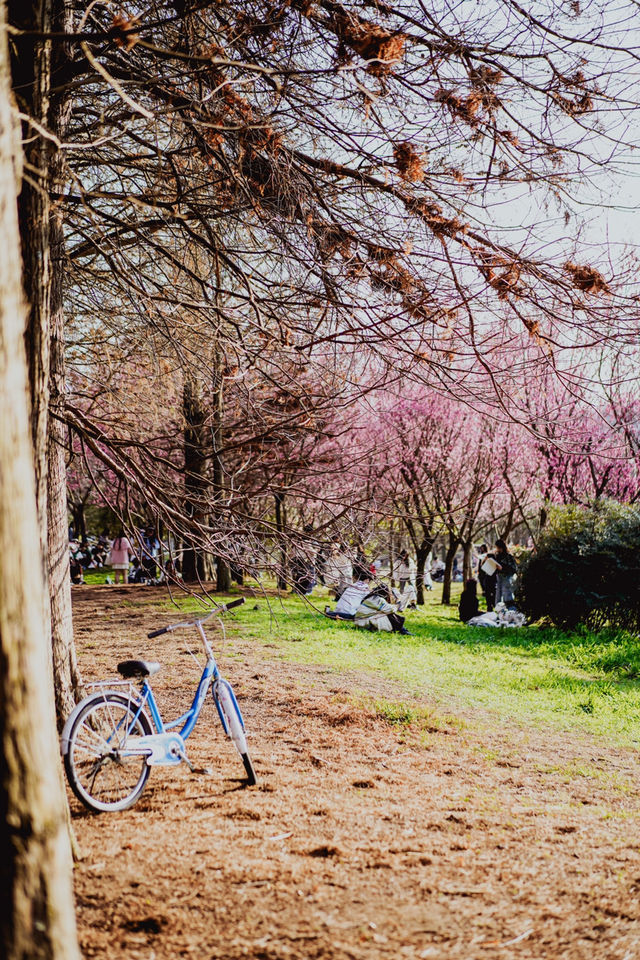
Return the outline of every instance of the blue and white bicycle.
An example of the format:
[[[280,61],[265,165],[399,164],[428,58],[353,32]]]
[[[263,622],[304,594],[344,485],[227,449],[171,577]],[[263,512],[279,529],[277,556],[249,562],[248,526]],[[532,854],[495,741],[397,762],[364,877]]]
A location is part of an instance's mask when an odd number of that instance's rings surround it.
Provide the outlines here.
[[[84,805],[96,812],[121,811],[134,804],[144,788],[152,766],[187,763],[191,770],[195,769],[186,755],[185,742],[195,726],[210,687],[224,731],[232,740],[242,759],[249,786],[258,782],[248,750],[243,718],[231,686],[220,674],[212,649],[203,627],[205,620],[244,603],[242,598],[217,607],[206,616],[193,621],[174,624],[148,633],[149,639],[184,628],[195,627],[199,634],[207,659],[190,709],[178,719],[168,723],[163,721],[148,678],[160,670],[160,663],[129,659],[116,667],[123,680],[93,684],[94,691],[78,704],[67,720],[60,740],[67,778],[73,792]],[[139,680],[138,689],[132,683]]]

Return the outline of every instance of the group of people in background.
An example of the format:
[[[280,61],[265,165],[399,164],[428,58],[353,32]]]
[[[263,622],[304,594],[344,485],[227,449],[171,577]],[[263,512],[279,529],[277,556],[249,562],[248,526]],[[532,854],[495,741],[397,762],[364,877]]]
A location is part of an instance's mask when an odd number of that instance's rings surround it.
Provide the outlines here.
[[[125,584],[131,583],[148,584],[163,583],[168,579],[177,580],[179,576],[172,561],[163,561],[161,544],[152,525],[138,530],[134,546],[124,530],[120,529],[113,540],[101,535],[92,545],[87,541],[80,542],[74,539],[70,540],[70,573],[72,584],[84,584],[84,572],[88,569],[94,569],[110,567],[113,574],[113,582]],[[106,583],[112,582],[109,576]]]
[[[340,538],[335,539],[315,553],[310,543],[300,545],[290,560],[290,580],[293,590],[302,595],[310,595],[318,583],[326,587],[337,602],[335,610],[324,609],[326,614],[343,619],[354,619],[359,625],[407,633],[401,611],[415,608],[417,603],[416,566],[406,549],[401,549],[387,570],[392,584],[390,588],[382,583],[381,560],[368,560],[361,544],[348,548]],[[171,560],[163,560],[163,548],[152,525],[138,531],[133,544],[122,528],[111,542],[106,536],[80,541],[72,538],[70,542],[70,572],[72,583],[82,584],[86,569],[111,567],[115,584],[139,583],[150,584],[179,580],[180,576]],[[460,619],[465,623],[480,614],[478,583],[489,613],[499,604],[513,609],[516,562],[503,539],[497,539],[492,551],[484,543],[478,550],[476,577],[466,580],[459,604]],[[433,590],[437,562],[430,553],[424,567],[423,584],[424,590]]]
[[[335,609],[325,607],[325,615],[332,619],[353,621],[355,625],[374,631],[397,632],[404,635],[411,635],[405,625],[405,618],[402,613],[410,604],[412,594],[407,590],[403,593],[388,587],[379,581],[375,582],[375,571],[365,564],[361,564],[355,571],[354,579],[339,592]]]
[[[490,552],[486,544],[480,547],[477,565],[477,579],[471,578],[466,581],[459,603],[459,617],[465,623],[479,615],[480,611],[477,584],[479,583],[485,600],[487,612],[491,612],[499,603],[510,609],[514,606],[514,582],[517,569],[516,560],[509,551],[506,542],[501,538],[496,540],[494,550]]]

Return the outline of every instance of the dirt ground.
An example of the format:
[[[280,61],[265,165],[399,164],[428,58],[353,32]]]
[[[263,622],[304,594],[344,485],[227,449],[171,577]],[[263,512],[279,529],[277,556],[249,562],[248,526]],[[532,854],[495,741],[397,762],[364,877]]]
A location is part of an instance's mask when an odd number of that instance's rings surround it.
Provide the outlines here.
[[[259,784],[246,789],[240,759],[220,728],[212,701],[208,701],[187,746],[194,764],[213,768],[212,775],[191,774],[186,767],[153,769],[145,791],[133,809],[117,814],[90,814],[71,796],[73,820],[83,857],[75,868],[79,937],[85,958],[169,960],[181,957],[271,960],[363,960],[367,958],[550,958],[640,959],[640,847],[637,755],[584,737],[493,726],[467,713],[461,724],[435,717],[429,729],[406,730],[379,717],[370,703],[376,698],[407,699],[407,692],[381,678],[284,663],[275,650],[238,636],[219,659],[223,674],[233,683],[244,713]],[[87,680],[113,676],[119,660],[138,655],[164,664],[153,685],[166,718],[187,710],[200,672],[186,650],[186,640],[197,650],[197,638],[178,633],[147,641],[146,632],[179,618],[150,609],[155,588],[74,587],[74,616],[81,670]]]

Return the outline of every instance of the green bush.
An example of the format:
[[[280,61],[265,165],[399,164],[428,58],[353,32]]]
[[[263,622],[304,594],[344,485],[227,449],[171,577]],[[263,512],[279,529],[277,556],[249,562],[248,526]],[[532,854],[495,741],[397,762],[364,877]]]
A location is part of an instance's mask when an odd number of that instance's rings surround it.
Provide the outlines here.
[[[559,626],[572,628],[581,623],[593,629],[600,629],[609,624],[636,632],[640,630],[640,509],[611,501],[598,501],[588,508],[574,506],[553,508],[535,551],[522,557],[519,567],[517,601],[520,608],[531,621],[546,619]]]

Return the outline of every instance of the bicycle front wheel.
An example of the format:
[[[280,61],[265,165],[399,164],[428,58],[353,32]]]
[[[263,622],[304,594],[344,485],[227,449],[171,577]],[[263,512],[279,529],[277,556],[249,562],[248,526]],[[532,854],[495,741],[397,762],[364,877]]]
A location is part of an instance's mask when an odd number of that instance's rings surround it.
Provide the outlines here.
[[[145,755],[129,755],[126,750],[128,737],[152,734],[150,720],[126,696],[113,692],[103,692],[89,697],[74,721],[68,736],[68,748],[64,758],[65,771],[72,791],[85,806],[96,812],[113,812],[123,810],[135,803],[144,788],[150,772]]]

